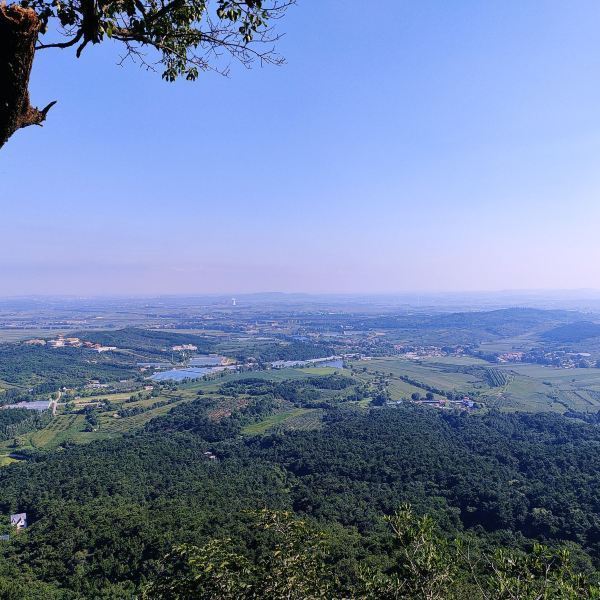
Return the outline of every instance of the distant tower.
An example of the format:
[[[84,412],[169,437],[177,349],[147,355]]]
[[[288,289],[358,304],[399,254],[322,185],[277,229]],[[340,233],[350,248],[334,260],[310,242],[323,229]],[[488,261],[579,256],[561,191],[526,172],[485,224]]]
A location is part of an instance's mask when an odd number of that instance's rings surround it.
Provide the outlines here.
[[[232,306],[236,306],[237,305],[236,302],[236,298],[232,298],[231,300],[232,302]]]

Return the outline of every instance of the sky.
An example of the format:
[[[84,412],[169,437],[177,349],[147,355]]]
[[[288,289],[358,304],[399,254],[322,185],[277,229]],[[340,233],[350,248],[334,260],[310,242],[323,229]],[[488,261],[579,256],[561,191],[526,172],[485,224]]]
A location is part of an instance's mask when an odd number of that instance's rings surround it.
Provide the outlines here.
[[[33,127],[18,132],[0,152],[0,296],[36,294],[153,294],[238,293],[259,291],[370,293],[600,288],[600,3],[592,1],[477,0],[406,2],[399,0],[301,0],[276,27],[285,35],[277,48],[287,61],[284,66],[247,69],[232,62],[229,78],[206,72],[195,82],[169,83],[134,64],[118,65],[121,50],[115,42],[88,48],[78,61],[71,50],[38,51],[31,80],[31,102],[41,106],[58,99],[43,128]]]

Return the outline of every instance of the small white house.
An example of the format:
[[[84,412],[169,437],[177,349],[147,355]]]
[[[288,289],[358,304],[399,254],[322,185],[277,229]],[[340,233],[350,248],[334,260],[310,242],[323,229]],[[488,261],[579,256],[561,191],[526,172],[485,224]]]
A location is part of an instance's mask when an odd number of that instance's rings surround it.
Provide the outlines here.
[[[26,513],[19,513],[17,514],[10,515],[10,524],[18,529],[27,528],[27,517]]]

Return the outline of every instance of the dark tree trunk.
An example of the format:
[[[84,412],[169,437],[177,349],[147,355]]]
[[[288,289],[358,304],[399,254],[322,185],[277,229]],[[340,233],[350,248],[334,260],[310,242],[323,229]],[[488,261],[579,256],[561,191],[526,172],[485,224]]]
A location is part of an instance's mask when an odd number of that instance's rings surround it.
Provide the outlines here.
[[[42,110],[32,107],[30,103],[28,90],[30,74],[40,27],[40,21],[33,9],[25,9],[17,5],[0,5],[0,149],[18,129],[32,125],[40,125],[45,119],[48,111],[54,103],[52,103]]]

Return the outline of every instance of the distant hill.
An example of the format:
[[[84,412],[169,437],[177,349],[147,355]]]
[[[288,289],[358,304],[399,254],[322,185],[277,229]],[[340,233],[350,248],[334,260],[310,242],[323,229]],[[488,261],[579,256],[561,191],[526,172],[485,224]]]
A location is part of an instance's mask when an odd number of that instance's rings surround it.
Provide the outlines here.
[[[595,337],[600,337],[600,324],[595,323],[588,321],[579,321],[574,323],[556,327],[541,334],[541,338],[547,341],[560,342],[558,343],[577,342]]]
[[[360,316],[352,323],[356,329],[394,329],[406,342],[429,344],[471,344],[529,334],[537,335],[553,327],[574,323],[585,319],[586,315],[577,311],[561,310],[548,310],[532,308],[507,308],[488,311],[471,311],[437,314],[411,314],[383,315],[372,318]]]
[[[530,308],[510,308],[490,311],[480,311],[455,313],[436,316],[423,325],[427,328],[440,329],[467,330],[475,334],[478,332],[503,337],[519,335],[551,325],[568,324],[582,320],[583,314],[574,311],[556,310],[546,310]]]
[[[574,311],[558,310],[550,310],[514,307],[489,311],[473,311],[445,314],[435,317],[429,321],[429,325],[442,325],[456,327],[477,327],[510,323],[517,323],[529,327],[552,321],[567,322],[572,322],[582,318],[582,314]]]

